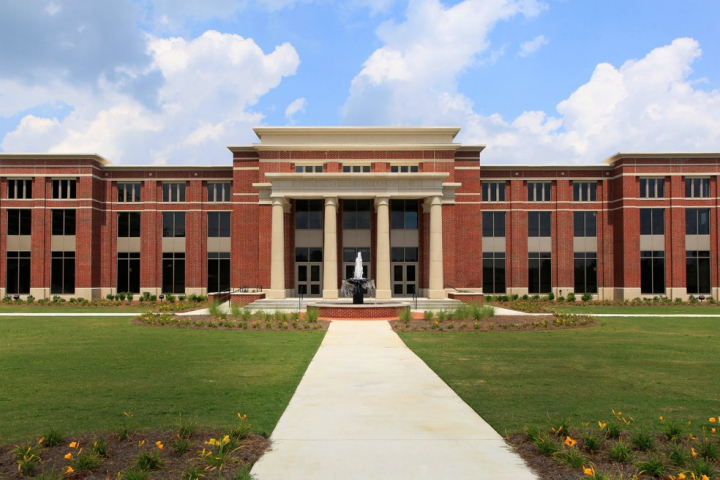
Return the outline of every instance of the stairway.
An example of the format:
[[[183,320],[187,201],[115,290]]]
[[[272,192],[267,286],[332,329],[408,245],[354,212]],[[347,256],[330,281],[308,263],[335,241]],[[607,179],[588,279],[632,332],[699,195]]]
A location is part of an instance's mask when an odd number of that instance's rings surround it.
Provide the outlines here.
[[[305,311],[309,303],[321,302],[323,300],[319,298],[304,298],[301,300],[298,298],[287,298],[285,299],[264,299],[256,301],[246,306],[251,310],[274,311],[290,312]],[[417,309],[413,298],[398,298],[392,300],[401,303],[405,303],[414,310],[423,311],[434,311],[454,309],[458,307],[462,302],[452,299],[439,299],[417,298]],[[336,300],[345,303],[350,303],[352,299],[346,299]],[[367,304],[373,303],[374,299],[370,298],[365,298]]]

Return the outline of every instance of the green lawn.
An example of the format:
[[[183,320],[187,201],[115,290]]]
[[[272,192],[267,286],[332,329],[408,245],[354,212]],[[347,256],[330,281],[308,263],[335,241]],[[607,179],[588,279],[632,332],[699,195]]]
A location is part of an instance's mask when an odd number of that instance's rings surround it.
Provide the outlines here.
[[[573,306],[558,304],[554,309],[577,314],[589,313],[610,314],[639,314],[676,315],[684,315],[688,314],[695,315],[720,315],[720,306],[700,306],[678,305],[646,306],[604,306],[600,305],[596,306],[592,305],[584,306]]]
[[[127,318],[81,317],[32,318],[0,317],[0,443],[13,442],[57,428],[66,433],[113,431],[124,421],[123,411],[133,412],[133,428],[152,429],[169,429],[177,427],[180,414],[185,422],[198,421],[202,429],[234,425],[238,411],[247,414],[255,431],[271,432],[284,410],[324,335],[322,331],[304,332],[196,330],[136,326]]]
[[[720,318],[601,318],[595,327],[541,332],[435,333],[400,333],[402,339],[470,405],[498,431],[517,431],[527,424],[547,425],[549,418],[573,418],[573,423],[606,421],[612,417],[611,408],[632,416],[640,423],[654,424],[661,414],[667,419],[685,422],[692,421],[696,429],[710,417],[720,415]]]
[[[155,310],[155,305],[137,306],[99,307],[82,307],[68,306],[46,305],[10,305],[0,305],[0,312],[5,313],[45,313],[49,314],[56,313],[86,313],[90,314],[95,313],[135,313],[144,312],[150,310]],[[204,308],[202,305],[197,308]]]

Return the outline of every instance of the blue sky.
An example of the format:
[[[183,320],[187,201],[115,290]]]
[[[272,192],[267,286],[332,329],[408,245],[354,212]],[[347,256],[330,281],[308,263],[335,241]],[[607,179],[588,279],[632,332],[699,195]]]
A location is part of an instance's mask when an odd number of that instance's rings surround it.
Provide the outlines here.
[[[228,164],[227,145],[255,142],[253,125],[457,125],[463,128],[459,141],[485,144],[484,163],[596,163],[619,151],[720,151],[720,1],[454,0],[131,0],[4,0],[0,5],[0,150],[7,152],[97,152],[117,164]]]

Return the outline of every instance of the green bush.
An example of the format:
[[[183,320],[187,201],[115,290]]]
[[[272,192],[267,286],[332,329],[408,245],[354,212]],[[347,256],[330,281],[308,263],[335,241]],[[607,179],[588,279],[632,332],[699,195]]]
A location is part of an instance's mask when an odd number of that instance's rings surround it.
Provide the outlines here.
[[[630,457],[630,450],[628,444],[621,440],[620,440],[609,450],[608,455],[612,461],[619,463],[625,463],[629,461]]]
[[[659,457],[655,456],[650,456],[647,460],[638,462],[637,461],[636,466],[640,471],[640,473],[653,477],[658,478],[664,475],[666,467],[663,460]]]
[[[126,297],[126,294],[124,292],[120,292],[119,294],[118,292],[117,298],[122,301],[124,301]]]
[[[568,293],[567,297],[567,301],[570,302],[574,302],[576,301],[576,297],[574,293],[570,292],[572,293]]]
[[[400,321],[407,324],[408,323],[413,319],[412,313],[410,309],[411,308],[406,307],[398,310],[398,317]]]
[[[555,298],[555,297],[554,293],[550,292],[549,294],[548,292],[547,298],[549,301],[553,301]]]
[[[102,460],[97,456],[98,455],[81,453],[72,461],[71,465],[74,470],[78,472],[88,472],[102,464]]]
[[[319,315],[319,309],[316,307],[308,307],[305,316],[305,320],[310,323],[314,323],[318,321]]]
[[[28,304],[32,304],[34,302],[35,298],[33,295],[28,295],[26,299],[26,301]]]
[[[52,427],[43,437],[44,439],[42,443],[44,447],[53,447],[59,445],[65,441],[64,435],[59,431],[53,428]]]
[[[582,301],[585,302],[590,301],[592,298],[592,294],[588,292],[587,292],[582,295]]]
[[[135,458],[135,463],[137,470],[148,471],[158,470],[164,467],[164,461],[161,456],[158,452],[142,452]]]
[[[554,439],[544,434],[540,434],[533,443],[538,449],[541,454],[547,456],[551,456],[558,452],[560,448],[558,442]]]
[[[653,438],[651,434],[647,433],[642,430],[634,431],[630,436],[630,441],[634,448],[640,451],[649,451],[653,449],[655,443]]]

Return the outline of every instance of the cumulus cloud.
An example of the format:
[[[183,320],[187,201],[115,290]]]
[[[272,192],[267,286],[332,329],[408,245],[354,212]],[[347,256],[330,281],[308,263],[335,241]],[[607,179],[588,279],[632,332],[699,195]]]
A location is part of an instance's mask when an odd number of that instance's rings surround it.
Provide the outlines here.
[[[305,113],[305,110],[307,102],[306,98],[300,97],[302,98],[298,98],[289,104],[285,111],[285,116],[288,121],[292,124],[296,123],[294,117],[297,113]]]
[[[548,44],[548,39],[543,35],[539,35],[533,39],[523,43],[520,46],[520,50],[517,54],[524,57],[536,52],[542,47]]]
[[[26,115],[16,130],[5,136],[1,147],[6,151],[32,151],[43,150],[54,152],[99,152],[116,163],[223,163],[227,161],[226,145],[250,140],[239,135],[262,121],[262,114],[250,110],[258,99],[280,83],[284,77],[294,74],[299,64],[297,52],[291,44],[282,44],[267,54],[252,40],[236,35],[209,31],[194,39],[148,37],[146,46],[151,62],[147,69],[161,76],[164,84],[156,90],[157,104],[152,107],[146,106],[135,96],[111,82],[98,81],[94,93],[56,80],[34,87],[9,79],[0,80],[0,91],[6,92],[8,97],[20,99],[15,106],[17,110],[46,102],[63,101],[75,109],[64,119],[41,119]],[[129,76],[148,74],[127,70]]]

